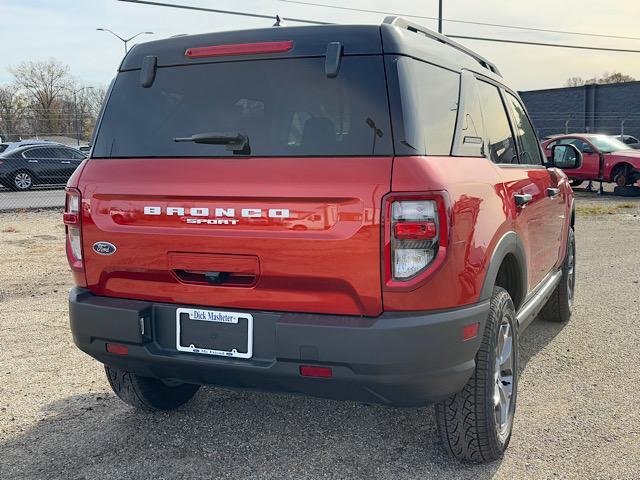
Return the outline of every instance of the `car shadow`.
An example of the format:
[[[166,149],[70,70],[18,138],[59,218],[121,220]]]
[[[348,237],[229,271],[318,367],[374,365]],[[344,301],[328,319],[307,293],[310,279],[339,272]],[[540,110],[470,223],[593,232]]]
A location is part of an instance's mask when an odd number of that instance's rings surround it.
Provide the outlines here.
[[[43,420],[0,443],[3,478],[39,479],[202,478],[374,478],[491,479],[495,474],[502,461],[484,465],[458,463],[446,455],[439,443],[432,408],[403,409],[269,393],[203,387],[190,403],[171,413],[142,413],[127,407],[109,391],[105,380],[102,392],[69,396],[47,404],[42,411]],[[520,341],[520,370],[562,330],[563,325],[535,320]]]
[[[537,317],[524,331],[519,339],[519,371],[522,376],[530,359],[536,355],[550,343],[563,329],[567,324],[563,323],[544,321]]]

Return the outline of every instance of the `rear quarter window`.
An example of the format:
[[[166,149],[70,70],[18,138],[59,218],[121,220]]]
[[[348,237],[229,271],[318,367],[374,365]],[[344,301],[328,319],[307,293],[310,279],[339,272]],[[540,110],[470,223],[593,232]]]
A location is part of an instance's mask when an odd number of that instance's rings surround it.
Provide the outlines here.
[[[234,154],[223,145],[215,145],[173,142],[175,137],[189,137],[194,134],[216,132],[248,135],[251,156],[310,156],[393,155],[393,148],[382,56],[344,56],[337,77],[329,79],[325,73],[325,58],[301,58],[235,62],[223,62],[159,68],[151,88],[141,88],[139,70],[119,73],[105,109],[93,150],[93,157],[161,157],[230,156]]]
[[[457,116],[461,74],[408,57],[389,57],[387,64],[389,68],[390,97],[393,105],[396,154],[405,155],[450,155]]]

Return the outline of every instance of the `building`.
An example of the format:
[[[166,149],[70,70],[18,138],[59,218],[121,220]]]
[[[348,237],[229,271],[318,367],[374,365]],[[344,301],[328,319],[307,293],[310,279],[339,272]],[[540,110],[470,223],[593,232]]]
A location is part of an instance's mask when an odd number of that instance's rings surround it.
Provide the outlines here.
[[[594,84],[577,87],[558,88],[519,92],[530,114],[535,127],[540,138],[554,134],[573,133],[586,133],[625,134],[640,137],[640,81],[612,84]]]

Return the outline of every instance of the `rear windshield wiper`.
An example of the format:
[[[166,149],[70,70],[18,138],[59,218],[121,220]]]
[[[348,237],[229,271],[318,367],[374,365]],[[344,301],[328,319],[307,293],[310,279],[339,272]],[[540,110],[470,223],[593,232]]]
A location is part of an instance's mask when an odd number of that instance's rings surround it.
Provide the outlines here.
[[[226,145],[226,149],[241,154],[250,154],[249,140],[248,136],[240,133],[230,133],[211,132],[207,133],[201,133],[195,134],[189,137],[178,137],[174,138],[174,142],[191,142],[203,144],[222,145]]]

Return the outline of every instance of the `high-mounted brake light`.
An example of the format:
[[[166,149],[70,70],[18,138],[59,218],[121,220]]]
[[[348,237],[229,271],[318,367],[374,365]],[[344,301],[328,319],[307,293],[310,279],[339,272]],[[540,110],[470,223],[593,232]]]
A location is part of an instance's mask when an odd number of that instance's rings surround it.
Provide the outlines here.
[[[293,48],[293,41],[289,40],[288,41],[266,42],[255,43],[235,44],[188,48],[185,52],[185,56],[191,58],[213,57],[224,56],[275,53],[282,53],[287,52]]]
[[[392,288],[410,288],[430,274],[443,261],[448,241],[448,220],[446,194],[438,192],[431,194],[392,194],[385,199],[384,249],[386,277],[386,286]]]
[[[66,237],[66,249],[68,261],[71,268],[75,274],[76,282],[82,286],[85,281],[82,273],[84,268],[82,254],[81,229],[81,196],[79,191],[69,188],[66,192],[65,210],[63,216],[63,221],[65,225]]]

